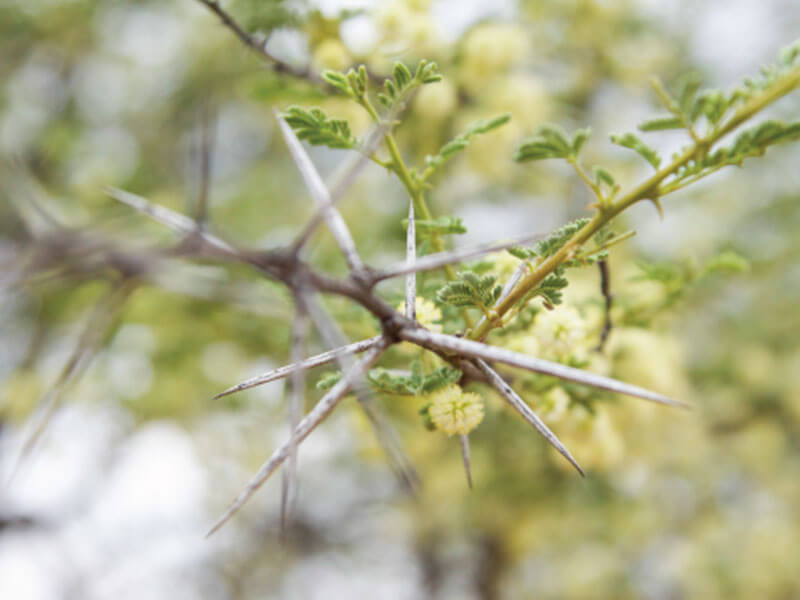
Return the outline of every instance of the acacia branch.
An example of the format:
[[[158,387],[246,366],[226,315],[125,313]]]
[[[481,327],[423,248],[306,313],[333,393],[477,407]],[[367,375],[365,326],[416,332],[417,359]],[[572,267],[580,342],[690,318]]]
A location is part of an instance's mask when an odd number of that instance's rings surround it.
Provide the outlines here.
[[[450,335],[435,333],[422,328],[403,328],[400,332],[400,337],[405,340],[441,353],[441,352],[485,360],[491,362],[500,362],[511,366],[604,390],[632,396],[662,404],[676,407],[689,408],[689,406],[663,395],[652,392],[646,389],[586,371],[538,358],[527,356],[513,351]]]

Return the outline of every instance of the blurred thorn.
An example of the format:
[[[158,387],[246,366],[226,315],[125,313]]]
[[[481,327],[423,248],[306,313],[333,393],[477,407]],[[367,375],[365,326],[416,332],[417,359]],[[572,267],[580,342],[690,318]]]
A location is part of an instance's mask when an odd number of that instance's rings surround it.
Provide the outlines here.
[[[127,280],[110,290],[106,296],[94,306],[87,318],[83,329],[73,350],[52,387],[40,402],[38,413],[31,421],[29,429],[7,482],[10,485],[43,434],[56,410],[61,403],[69,385],[80,378],[85,371],[113,322],[136,285],[132,280]]]
[[[470,457],[470,449],[468,435],[464,434],[459,435],[462,459],[469,488],[472,489],[473,485],[471,474]]]

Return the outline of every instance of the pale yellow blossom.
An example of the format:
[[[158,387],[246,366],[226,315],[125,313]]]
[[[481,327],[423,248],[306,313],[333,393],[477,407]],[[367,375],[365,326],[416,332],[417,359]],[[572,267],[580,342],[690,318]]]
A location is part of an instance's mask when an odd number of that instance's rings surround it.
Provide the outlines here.
[[[432,421],[438,429],[450,435],[458,434],[465,435],[477,427],[484,417],[483,398],[478,394],[470,392],[465,392],[455,383],[429,394],[431,403],[429,413]]]

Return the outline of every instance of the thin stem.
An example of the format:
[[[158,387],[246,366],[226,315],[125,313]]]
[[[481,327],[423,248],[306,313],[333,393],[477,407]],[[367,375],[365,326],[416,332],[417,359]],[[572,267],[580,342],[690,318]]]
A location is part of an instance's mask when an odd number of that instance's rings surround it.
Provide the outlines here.
[[[606,200],[599,185],[590,178],[578,161],[576,157],[571,156],[566,159],[573,167],[577,174],[590,189],[594,194],[598,201],[600,206],[603,206]]]

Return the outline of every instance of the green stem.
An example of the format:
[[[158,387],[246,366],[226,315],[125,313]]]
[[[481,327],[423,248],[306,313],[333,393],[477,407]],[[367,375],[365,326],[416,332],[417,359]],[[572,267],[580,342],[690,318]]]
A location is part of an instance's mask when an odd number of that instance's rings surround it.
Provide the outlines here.
[[[580,247],[615,217],[635,203],[645,199],[657,200],[659,196],[660,184],[697,156],[699,152],[704,152],[711,148],[716,142],[769,105],[789,93],[800,85],[800,66],[792,69],[771,87],[752,97],[741,106],[725,124],[694,143],[671,162],[614,202],[605,206],[601,206],[590,221],[572,236],[568,242],[554,254],[539,264],[534,272],[523,278],[495,309],[501,319],[519,301],[566,261],[573,257]],[[469,339],[484,339],[497,324],[486,320],[477,328],[469,333]]]
[[[429,220],[433,217],[425,199],[421,183],[415,182],[403,159],[393,134],[389,131],[384,137],[385,144],[390,156],[388,167],[397,175],[410,197],[414,205],[414,211],[417,218]],[[380,123],[380,117],[366,96],[359,101],[376,123]],[[439,234],[433,234],[431,238],[435,251],[440,252],[444,250],[444,244]],[[473,321],[466,308],[462,308],[461,313],[465,326],[470,329],[473,325]],[[457,275],[452,265],[446,265],[444,269],[449,280],[455,280]]]

